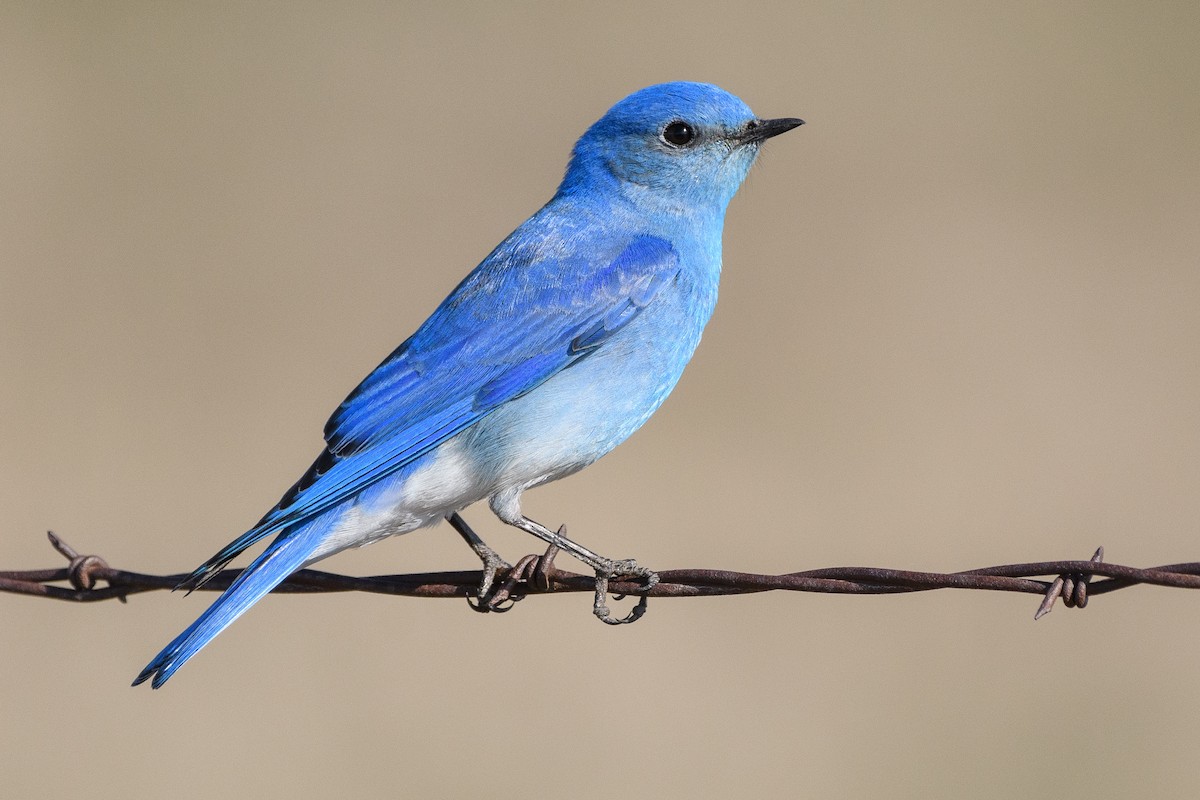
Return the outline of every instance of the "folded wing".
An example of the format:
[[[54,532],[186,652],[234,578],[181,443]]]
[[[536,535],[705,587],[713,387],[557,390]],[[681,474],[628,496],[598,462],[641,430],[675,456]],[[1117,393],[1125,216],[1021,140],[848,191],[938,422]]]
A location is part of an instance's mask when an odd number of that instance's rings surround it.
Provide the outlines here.
[[[639,236],[619,245],[616,256],[588,264],[595,256],[548,258],[534,250],[523,251],[519,241],[505,243],[464,280],[423,325],[356,388],[331,417],[325,428],[326,449],[305,475],[257,525],[216,554],[190,575],[184,585],[199,586],[250,545],[265,537],[309,521],[408,464],[509,401],[532,390],[552,376],[596,351],[640,314],[679,273],[679,258],[669,242],[654,236]]]

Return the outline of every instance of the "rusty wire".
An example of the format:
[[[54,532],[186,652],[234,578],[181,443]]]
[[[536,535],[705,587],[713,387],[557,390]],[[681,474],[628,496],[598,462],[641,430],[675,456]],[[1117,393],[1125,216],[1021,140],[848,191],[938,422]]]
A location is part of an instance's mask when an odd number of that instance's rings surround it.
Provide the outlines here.
[[[1200,590],[1200,562],[1180,563],[1145,569],[1104,563],[1102,547],[1089,559],[1012,564],[950,573],[922,572],[869,567],[835,567],[777,575],[768,575],[709,569],[682,569],[658,571],[659,582],[648,590],[638,582],[612,581],[611,592],[646,597],[718,596],[780,590],[844,594],[889,594],[948,589],[970,589],[1038,594],[1043,597],[1034,619],[1048,613],[1060,596],[1068,607],[1085,607],[1089,597],[1141,584]],[[0,591],[78,602],[120,599],[132,594],[177,588],[187,574],[153,575],[114,569],[97,555],[81,555],[50,531],[50,544],[70,562],[66,568],[0,572]],[[358,591],[405,596],[474,599],[482,574],[479,570],[356,577],[302,569],[283,581],[274,592],[307,593]],[[534,594],[594,591],[596,578],[559,569],[554,564],[554,548],[543,554],[526,556],[513,567],[499,571],[491,597],[471,606],[480,611],[506,611],[517,601]],[[226,568],[200,590],[224,590],[241,571]]]

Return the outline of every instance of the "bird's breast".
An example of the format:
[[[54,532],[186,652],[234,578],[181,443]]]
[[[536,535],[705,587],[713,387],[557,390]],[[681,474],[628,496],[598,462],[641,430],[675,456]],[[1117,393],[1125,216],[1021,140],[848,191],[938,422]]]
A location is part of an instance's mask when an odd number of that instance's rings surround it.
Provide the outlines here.
[[[491,473],[498,488],[539,483],[569,475],[605,455],[643,425],[674,388],[696,348],[716,301],[716,286],[702,287],[682,276],[634,320],[600,348],[519,398],[513,399],[465,432],[465,445],[484,469]]]

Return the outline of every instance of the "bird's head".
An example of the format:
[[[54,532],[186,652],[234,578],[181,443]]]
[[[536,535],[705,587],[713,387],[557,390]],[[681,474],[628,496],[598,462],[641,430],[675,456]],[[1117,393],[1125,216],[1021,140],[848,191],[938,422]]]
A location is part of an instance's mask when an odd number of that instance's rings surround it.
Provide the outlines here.
[[[697,211],[723,212],[752,165],[764,140],[804,124],[797,118],[759,120],[742,100],[716,86],[702,83],[674,82],[652,86],[633,93],[616,104],[584,134],[576,144],[560,192],[617,189],[636,203],[687,213]]]

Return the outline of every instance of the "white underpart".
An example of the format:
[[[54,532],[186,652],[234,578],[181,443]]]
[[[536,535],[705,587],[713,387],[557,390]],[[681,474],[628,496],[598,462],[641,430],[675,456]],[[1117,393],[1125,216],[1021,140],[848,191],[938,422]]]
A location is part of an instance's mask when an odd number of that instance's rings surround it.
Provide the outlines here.
[[[474,460],[466,451],[462,436],[448,441],[431,454],[412,472],[404,471],[365,490],[340,509],[330,512],[342,515],[338,522],[308,560],[309,564],[345,549],[364,546],[392,535],[404,533],[436,523],[447,515],[485,496],[486,490]]]

